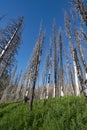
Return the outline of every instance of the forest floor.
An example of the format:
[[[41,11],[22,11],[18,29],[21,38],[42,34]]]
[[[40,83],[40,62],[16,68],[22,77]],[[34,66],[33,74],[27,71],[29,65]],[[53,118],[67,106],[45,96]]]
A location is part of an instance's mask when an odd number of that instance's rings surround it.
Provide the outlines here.
[[[29,109],[29,103],[22,102],[8,103],[4,103],[0,104],[0,130],[87,130],[87,102],[85,98],[83,97],[67,96],[65,97],[57,98],[41,100],[34,101],[33,108],[33,109],[31,112]]]

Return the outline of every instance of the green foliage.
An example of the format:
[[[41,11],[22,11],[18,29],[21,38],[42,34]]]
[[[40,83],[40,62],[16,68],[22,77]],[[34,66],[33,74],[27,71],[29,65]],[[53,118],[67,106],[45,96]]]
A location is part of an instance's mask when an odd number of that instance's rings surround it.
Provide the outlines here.
[[[29,111],[29,105],[28,103],[20,102],[16,103],[0,104],[0,130],[87,130],[87,106],[86,99],[84,99],[84,97],[67,96],[65,97],[57,98],[45,100],[34,101],[33,111]]]

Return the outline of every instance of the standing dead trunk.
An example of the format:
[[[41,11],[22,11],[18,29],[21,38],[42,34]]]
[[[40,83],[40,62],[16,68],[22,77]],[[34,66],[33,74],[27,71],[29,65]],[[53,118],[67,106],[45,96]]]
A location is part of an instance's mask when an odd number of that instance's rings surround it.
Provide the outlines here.
[[[74,48],[72,42],[71,32],[70,25],[70,21],[66,13],[65,14],[65,22],[66,30],[68,37],[69,41],[69,45],[70,49],[73,62],[74,71],[75,77],[75,82],[76,90],[75,88],[76,92],[75,91],[76,95],[77,97],[80,93],[78,81],[78,76],[77,71],[76,64],[73,53]]]
[[[64,96],[63,87],[63,62],[62,57],[63,53],[62,48],[63,50],[62,46],[63,48],[62,39],[62,33],[60,28],[58,37],[59,49],[59,82],[60,92],[60,96]]]
[[[30,111],[32,111],[32,110],[33,106],[32,108],[33,104],[34,96],[34,91],[36,83],[36,75],[35,77],[31,91],[30,104]]]
[[[78,49],[80,56],[83,66],[85,72],[85,76],[87,80],[87,68],[86,64],[83,53],[82,48],[79,37],[79,34],[77,30],[75,30],[75,37]]]
[[[80,95],[80,93],[78,81],[78,77],[77,73],[78,73],[76,64],[74,56],[75,56],[74,51],[73,52],[73,63],[74,67],[75,79],[76,84],[74,85],[76,85],[75,90],[75,92],[76,96]]]
[[[84,0],[72,0],[72,3],[77,12],[78,15],[79,13],[81,20],[83,20],[87,27],[87,9],[83,1]]]
[[[1,102],[5,102],[9,101],[9,98],[11,101],[11,94],[12,86],[11,81],[12,83],[13,78],[15,75],[17,69],[17,65],[16,65],[11,75],[10,83],[9,84],[4,91],[2,97],[1,98]]]
[[[19,21],[19,22],[12,35],[8,41],[6,45],[2,51],[1,50],[0,57],[0,63],[2,61],[3,57],[10,46],[11,43],[17,33],[21,26],[23,21],[23,19],[22,17]]]
[[[54,52],[54,88],[53,97],[56,97],[57,87],[57,47],[56,34],[56,23],[54,21],[53,28],[53,38]]]
[[[32,87],[31,90],[30,103],[30,110],[32,110],[32,108],[34,97],[34,92],[37,78],[40,64],[41,60],[43,46],[45,35],[46,34],[42,34],[42,30],[41,28],[39,36],[34,49],[32,60],[30,66],[30,71],[32,74],[32,79],[31,83]]]

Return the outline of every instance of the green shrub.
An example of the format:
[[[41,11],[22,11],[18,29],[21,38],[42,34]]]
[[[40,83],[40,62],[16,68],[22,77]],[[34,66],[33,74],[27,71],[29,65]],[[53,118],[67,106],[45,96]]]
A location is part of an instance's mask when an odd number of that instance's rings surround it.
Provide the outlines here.
[[[66,96],[67,97],[55,98],[46,100],[42,100],[34,101],[33,107],[33,111],[29,111],[29,104],[27,103],[22,102],[16,103],[0,104],[0,130],[87,130],[87,105],[86,100],[84,97]]]

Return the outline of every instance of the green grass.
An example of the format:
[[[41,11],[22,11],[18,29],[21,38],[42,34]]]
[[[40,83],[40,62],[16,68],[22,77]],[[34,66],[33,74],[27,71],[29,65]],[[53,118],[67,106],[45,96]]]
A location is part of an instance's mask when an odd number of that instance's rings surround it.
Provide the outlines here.
[[[29,104],[27,103],[22,102],[16,103],[0,104],[0,130],[87,130],[87,105],[86,100],[82,97],[69,96],[65,97],[46,100],[34,101],[34,106],[32,112],[29,111]]]

